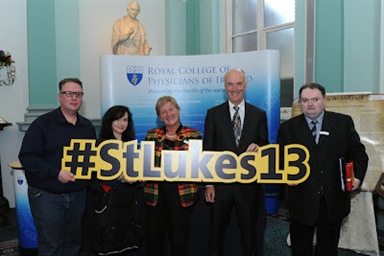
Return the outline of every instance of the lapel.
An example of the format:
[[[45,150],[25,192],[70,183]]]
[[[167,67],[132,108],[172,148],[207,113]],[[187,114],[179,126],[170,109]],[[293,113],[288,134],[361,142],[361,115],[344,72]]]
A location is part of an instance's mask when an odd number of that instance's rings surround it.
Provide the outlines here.
[[[318,145],[321,145],[325,143],[328,139],[331,134],[332,130],[333,124],[332,120],[330,120],[330,117],[324,109],[324,115],[323,122],[322,126],[320,130],[321,134],[320,133],[319,141]],[[329,133],[327,134],[322,134],[324,133]]]
[[[305,118],[303,113],[301,116],[302,116],[298,122],[300,123],[297,126],[298,134],[303,136],[304,140],[309,144],[307,145],[315,146],[313,147],[319,146],[325,143],[329,137],[331,133],[332,127],[332,120],[329,119],[329,114],[328,116],[326,111],[325,110],[322,127],[320,129],[321,135],[320,133],[318,144],[316,144],[313,138]],[[322,133],[328,132],[328,135]]]
[[[243,126],[239,143],[238,150],[242,151],[243,147],[248,147],[248,145],[243,145],[244,141],[248,141],[247,136],[252,134],[253,132],[254,134],[254,129],[255,125],[252,125],[251,122],[257,122],[257,120],[249,118],[246,117],[255,117],[255,116],[252,112],[252,110],[247,102],[244,102],[244,107],[245,113],[243,123],[244,121]],[[235,147],[236,149],[236,145],[234,136],[233,135],[233,139]],[[247,131],[250,130],[249,132]],[[246,150],[245,148],[244,151]]]
[[[164,126],[160,128],[157,133],[156,136],[157,140],[156,138],[155,144],[157,144],[159,150],[161,151],[163,149],[164,145],[164,141],[166,137],[166,131],[165,126]]]
[[[304,145],[309,145],[312,147],[316,147],[317,145],[311,133],[307,122],[305,118],[304,114],[301,114],[301,118],[298,120],[298,124],[297,127],[292,127],[292,129],[297,129],[297,133],[299,137],[302,137],[304,141],[303,142]]]
[[[242,143],[242,141],[246,139],[247,134],[251,134],[250,133],[246,131],[249,129],[253,129],[250,124],[247,124],[251,121],[255,122],[257,120],[251,120],[248,118],[246,117],[253,116],[251,110],[248,105],[247,102],[245,102],[244,107],[245,111],[243,127],[240,139],[239,148]]]

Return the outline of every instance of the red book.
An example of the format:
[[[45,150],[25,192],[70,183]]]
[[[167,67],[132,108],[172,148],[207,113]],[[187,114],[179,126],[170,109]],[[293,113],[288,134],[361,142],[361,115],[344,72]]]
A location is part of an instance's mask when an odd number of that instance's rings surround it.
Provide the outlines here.
[[[340,167],[341,183],[341,187],[343,191],[352,191],[353,186],[354,182],[354,168],[353,161],[346,162],[345,159],[346,158],[340,158],[339,161]]]
[[[354,180],[354,168],[353,161],[352,161],[345,163],[345,170],[346,178],[345,176],[346,182],[346,191],[352,191]]]

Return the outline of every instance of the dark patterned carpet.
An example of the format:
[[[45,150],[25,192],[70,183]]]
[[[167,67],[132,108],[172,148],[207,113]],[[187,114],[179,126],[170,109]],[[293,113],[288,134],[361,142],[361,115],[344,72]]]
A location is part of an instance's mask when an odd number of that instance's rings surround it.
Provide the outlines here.
[[[280,208],[278,214],[269,215],[267,218],[267,229],[265,235],[265,256],[290,255],[290,249],[286,242],[289,231],[289,218],[288,214],[286,210]],[[339,248],[338,251],[338,256],[361,256],[366,254],[361,254],[353,251]],[[384,244],[384,237],[379,237],[380,256],[384,256],[384,250],[383,252]]]
[[[18,244],[18,240],[16,239],[0,243],[0,255],[3,256],[19,256]]]
[[[290,255],[290,249],[286,242],[289,231],[289,218],[285,210],[279,210],[279,214],[268,215],[267,220],[267,226],[265,234],[265,256],[281,256]],[[19,256],[18,242],[17,237],[17,230],[15,212],[12,208],[6,215],[7,226],[0,227],[0,256]],[[364,255],[349,250],[339,249],[339,256],[358,256]],[[380,249],[384,248],[384,237],[379,237]],[[380,256],[384,256],[384,252],[380,252]]]
[[[13,209],[12,207],[5,215],[1,216],[1,223],[2,223],[0,227],[0,256],[19,256],[18,244],[17,235],[16,216],[14,207]]]

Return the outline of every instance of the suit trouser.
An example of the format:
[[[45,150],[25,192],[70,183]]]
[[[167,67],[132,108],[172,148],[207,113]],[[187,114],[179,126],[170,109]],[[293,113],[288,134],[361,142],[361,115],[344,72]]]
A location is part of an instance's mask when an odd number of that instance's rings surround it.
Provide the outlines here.
[[[258,197],[255,201],[243,200],[245,199],[240,200],[234,191],[233,196],[228,197],[224,200],[216,200],[211,206],[211,228],[210,232],[211,236],[210,241],[210,255],[224,255],[224,245],[225,233],[231,218],[232,208],[235,207],[238,222],[240,230],[243,250],[243,255],[256,255],[256,246],[262,246],[259,241],[256,241],[256,228],[264,229],[264,227],[257,227],[257,217],[260,213],[257,212],[257,210],[265,212],[265,209],[258,209],[258,205],[257,199],[261,199]],[[261,189],[256,192],[260,193]]]
[[[343,222],[331,223],[329,222],[328,217],[327,206],[324,197],[322,197],[321,200],[318,220],[315,226],[307,226],[297,221],[291,220],[290,227],[290,232],[292,251],[292,256],[313,256],[313,240],[315,229],[317,236],[317,240],[315,248],[315,256],[337,256],[337,249],[340,235],[341,223]]]

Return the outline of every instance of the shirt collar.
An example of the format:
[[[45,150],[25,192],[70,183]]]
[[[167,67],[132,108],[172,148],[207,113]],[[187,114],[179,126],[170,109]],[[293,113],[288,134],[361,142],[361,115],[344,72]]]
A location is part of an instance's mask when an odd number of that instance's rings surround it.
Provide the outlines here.
[[[244,98],[241,103],[236,106],[238,106],[240,110],[244,110],[245,107],[245,103]],[[230,101],[228,99],[229,108],[232,110],[235,105]]]
[[[55,116],[58,123],[68,123],[68,122],[64,116],[62,112],[60,107],[58,107],[55,111]],[[85,124],[85,122],[79,114],[80,113],[77,113],[77,117],[76,126],[77,126]]]
[[[309,118],[306,115],[305,118],[306,120],[308,125],[311,125],[312,120],[313,121],[317,121],[317,123],[321,128],[322,122],[323,124],[324,114],[324,110],[323,110],[319,117],[315,120],[313,120]]]

